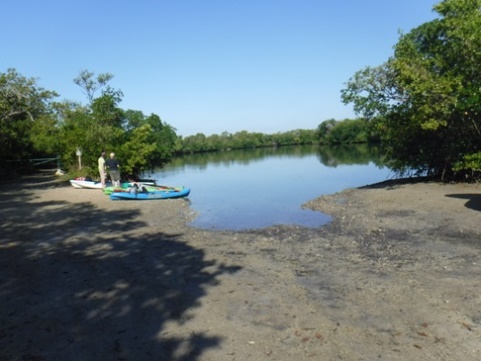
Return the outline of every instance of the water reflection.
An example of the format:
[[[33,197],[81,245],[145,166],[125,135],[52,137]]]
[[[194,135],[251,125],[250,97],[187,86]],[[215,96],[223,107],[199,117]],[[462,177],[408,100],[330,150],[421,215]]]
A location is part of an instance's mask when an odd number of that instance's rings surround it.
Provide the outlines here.
[[[311,156],[319,148],[316,146],[300,146],[298,147],[283,147],[261,148],[257,148],[246,150],[234,150],[214,152],[198,153],[187,155],[174,159],[170,164],[170,166],[177,167],[182,167],[188,165],[195,165],[201,168],[204,166],[220,164],[228,167],[231,164],[239,164],[248,165],[248,164],[271,156],[278,157],[284,156],[287,157],[298,157]]]
[[[191,206],[200,215],[191,223],[194,227],[210,229],[239,230],[265,227],[282,224],[293,224],[308,227],[319,227],[329,222],[329,216],[320,213],[302,209],[302,204],[321,195],[334,193],[345,188],[355,187],[386,180],[390,170],[382,166],[382,157],[377,149],[363,145],[348,147],[316,147],[312,146],[294,147],[264,148],[189,155],[176,159],[166,167],[155,172],[152,176],[164,184],[175,185],[184,185],[191,188],[190,200]]]
[[[329,167],[336,167],[340,165],[365,165],[372,163],[380,167],[384,166],[384,154],[380,148],[376,145],[358,144],[353,145],[322,146],[317,148],[319,159],[322,164]]]

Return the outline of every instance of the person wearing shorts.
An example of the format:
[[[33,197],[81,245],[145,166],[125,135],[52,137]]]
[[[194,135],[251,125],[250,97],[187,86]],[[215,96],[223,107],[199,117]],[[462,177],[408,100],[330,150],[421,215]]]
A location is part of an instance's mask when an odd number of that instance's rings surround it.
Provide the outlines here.
[[[106,165],[108,169],[112,183],[113,187],[120,187],[120,174],[119,170],[120,166],[118,161],[115,157],[115,156],[114,152],[110,153],[110,158],[106,160]]]

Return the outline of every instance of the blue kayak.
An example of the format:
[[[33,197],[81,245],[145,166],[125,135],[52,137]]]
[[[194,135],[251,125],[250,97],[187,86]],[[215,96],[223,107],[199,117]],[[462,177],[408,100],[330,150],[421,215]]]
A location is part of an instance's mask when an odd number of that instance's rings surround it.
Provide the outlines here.
[[[163,199],[178,198],[187,197],[190,193],[190,188],[181,187],[177,188],[170,188],[154,190],[150,190],[146,192],[139,192],[130,190],[124,190],[116,191],[112,192],[109,196],[111,200],[154,200]]]

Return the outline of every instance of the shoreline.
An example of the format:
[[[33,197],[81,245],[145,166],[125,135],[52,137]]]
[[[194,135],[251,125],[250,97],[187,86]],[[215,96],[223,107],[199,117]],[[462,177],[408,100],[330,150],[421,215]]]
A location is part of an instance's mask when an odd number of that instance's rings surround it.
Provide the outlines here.
[[[305,207],[333,216],[331,223],[318,229],[289,226],[277,226],[251,231],[212,231],[196,229],[186,225],[193,215],[187,202],[181,199],[152,202],[112,202],[95,190],[82,190],[24,179],[20,191],[4,184],[0,186],[1,216],[0,256],[5,269],[0,281],[1,294],[0,360],[82,360],[86,359],[149,360],[324,360],[434,360],[481,359],[481,300],[478,295],[481,284],[481,186],[477,184],[445,184],[430,182],[376,184],[320,197],[306,203]]]

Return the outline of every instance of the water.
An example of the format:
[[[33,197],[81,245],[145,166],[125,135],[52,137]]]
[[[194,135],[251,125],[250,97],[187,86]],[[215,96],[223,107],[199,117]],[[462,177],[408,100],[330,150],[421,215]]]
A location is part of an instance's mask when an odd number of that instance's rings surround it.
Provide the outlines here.
[[[199,215],[190,225],[202,229],[235,230],[255,229],[284,224],[292,224],[307,227],[318,227],[330,222],[330,216],[302,208],[302,204],[323,195],[335,193],[344,189],[379,182],[387,179],[390,175],[389,169],[379,164],[379,158],[364,150],[359,155],[359,146],[348,151],[343,147],[344,156],[330,148],[322,150],[316,147],[283,147],[278,149],[260,149],[188,156],[177,159],[171,164],[149,176],[157,180],[159,184],[191,187],[189,198],[192,207]]]

